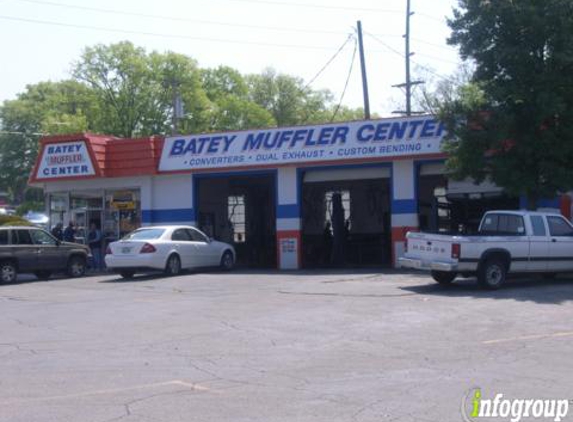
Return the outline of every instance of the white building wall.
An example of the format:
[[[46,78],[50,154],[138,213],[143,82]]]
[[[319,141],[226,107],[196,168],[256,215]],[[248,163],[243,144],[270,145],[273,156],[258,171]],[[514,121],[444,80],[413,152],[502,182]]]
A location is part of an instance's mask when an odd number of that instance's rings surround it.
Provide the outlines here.
[[[144,214],[144,222],[148,224],[168,223],[173,224],[190,224],[194,225],[196,221],[195,211],[193,207],[193,197],[194,193],[193,176],[189,174],[183,174],[179,175],[175,175],[155,176],[152,180],[151,186],[152,198],[149,208],[142,207]]]
[[[397,266],[397,259],[404,254],[405,246],[405,236],[407,231],[411,229],[416,229],[419,225],[418,220],[416,190],[416,168],[414,160],[401,160],[392,162],[393,169],[392,188],[392,213],[391,217],[393,260],[394,266]]]

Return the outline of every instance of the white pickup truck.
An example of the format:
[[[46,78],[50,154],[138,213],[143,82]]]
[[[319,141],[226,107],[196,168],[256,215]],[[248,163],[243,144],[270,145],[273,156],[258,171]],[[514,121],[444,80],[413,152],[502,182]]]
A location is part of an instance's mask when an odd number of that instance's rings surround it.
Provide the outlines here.
[[[514,211],[491,211],[484,215],[480,224],[478,235],[474,236],[434,234],[413,232],[407,234],[405,255],[398,260],[401,267],[431,271],[432,278],[441,284],[450,284],[458,274],[467,275],[476,275],[480,286],[489,289],[498,289],[505,283],[507,273],[540,273],[551,277],[560,272],[573,272],[573,227],[569,221],[559,214],[540,212]]]

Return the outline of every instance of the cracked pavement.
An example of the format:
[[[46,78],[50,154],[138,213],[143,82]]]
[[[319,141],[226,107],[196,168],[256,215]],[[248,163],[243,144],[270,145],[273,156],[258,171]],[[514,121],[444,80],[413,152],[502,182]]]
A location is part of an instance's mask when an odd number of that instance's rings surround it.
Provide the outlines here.
[[[23,276],[20,283],[0,286],[0,422],[213,421],[317,421],[461,421],[460,405],[467,391],[478,385],[486,398],[502,392],[508,398],[573,398],[573,276],[549,281],[534,278],[513,280],[499,292],[483,292],[468,278],[447,289],[433,283],[427,274],[367,271],[286,272],[238,271],[231,273],[197,273],[168,278],[146,276],[124,281],[112,275],[42,282]]]

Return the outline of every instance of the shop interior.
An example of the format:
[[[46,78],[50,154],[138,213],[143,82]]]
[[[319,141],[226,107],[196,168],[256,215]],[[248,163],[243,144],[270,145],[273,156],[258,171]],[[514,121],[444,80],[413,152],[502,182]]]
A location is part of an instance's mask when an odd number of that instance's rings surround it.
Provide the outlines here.
[[[331,172],[310,172],[305,174],[302,192],[302,222],[303,268],[327,267],[379,266],[390,264],[391,254],[390,207],[390,182],[388,169],[356,169],[350,173],[343,171]]]
[[[418,176],[417,186],[419,227],[421,231],[430,232],[442,232],[466,234],[473,234],[477,233],[482,216],[486,211],[495,210],[519,210],[519,198],[509,196],[500,189],[491,184],[485,183],[478,185],[468,181],[458,182],[448,179],[444,174],[425,174],[421,172]]]
[[[277,263],[276,250],[276,205],[275,176],[271,174],[252,175],[223,177],[196,177],[195,191],[197,196],[196,205],[199,228],[209,236],[213,238],[233,245],[237,255],[237,265],[255,268],[276,268]]]

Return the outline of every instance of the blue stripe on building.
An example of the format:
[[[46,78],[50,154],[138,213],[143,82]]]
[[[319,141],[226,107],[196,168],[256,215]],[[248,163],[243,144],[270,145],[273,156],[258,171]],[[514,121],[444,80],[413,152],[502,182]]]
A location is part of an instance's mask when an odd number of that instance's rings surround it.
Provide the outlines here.
[[[142,210],[142,222],[147,224],[152,223],[163,223],[178,222],[187,221],[187,222],[196,220],[195,211],[191,208],[184,209],[169,209],[147,210]]]
[[[541,199],[537,201],[537,207],[540,208],[552,208],[559,209],[560,207],[560,197],[557,197],[553,199]],[[521,195],[520,200],[519,206],[522,210],[527,208],[527,198]]]
[[[290,204],[284,205],[278,204],[277,207],[276,214],[277,212],[277,218],[300,218],[301,215],[300,210],[300,206],[297,204]]]
[[[417,199],[393,199],[391,205],[391,210],[392,214],[413,214],[418,212],[417,207]]]

